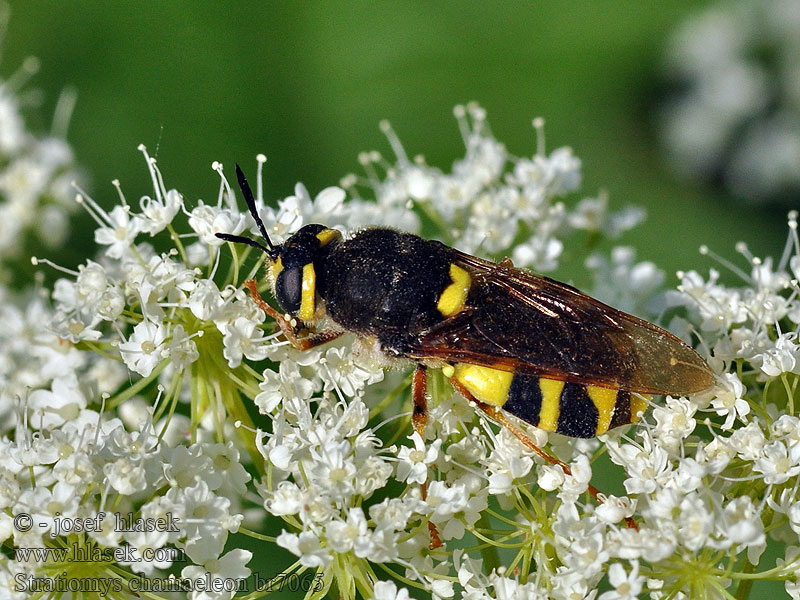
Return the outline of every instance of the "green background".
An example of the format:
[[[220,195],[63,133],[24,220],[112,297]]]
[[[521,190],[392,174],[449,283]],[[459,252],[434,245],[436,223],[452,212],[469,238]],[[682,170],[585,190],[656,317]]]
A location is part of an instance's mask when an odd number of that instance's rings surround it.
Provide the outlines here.
[[[680,182],[667,170],[654,138],[652,126],[661,54],[669,31],[704,4],[696,2],[649,3],[637,1],[549,3],[418,2],[238,3],[188,2],[62,2],[27,0],[13,3],[11,25],[4,44],[3,72],[9,74],[29,53],[41,58],[41,70],[30,86],[43,91],[40,125],[46,126],[61,88],[71,84],[79,94],[68,137],[90,177],[90,189],[99,202],[109,204],[117,199],[109,181],[119,178],[130,201],[150,192],[149,179],[136,145],[143,142],[158,159],[167,184],[183,192],[190,206],[198,199],[216,200],[218,177],[209,167],[214,160],[253,166],[256,153],[267,154],[265,196],[274,199],[292,194],[294,182],[303,181],[313,194],[351,172],[360,172],[357,153],[375,148],[391,156],[377,123],[389,118],[410,155],[424,154],[430,164],[446,169],[464,152],[451,107],[474,99],[486,107],[493,132],[516,155],[532,155],[536,147],[530,119],[544,116],[549,150],[568,144],[584,162],[584,196],[607,190],[613,207],[637,204],[648,208],[649,221],[621,239],[668,271],[671,286],[675,269],[711,266],[712,262],[696,253],[702,243],[731,258],[735,241],[744,239],[756,253],[780,254],[786,231],[785,208],[761,209],[741,205],[722,192]]]
[[[89,190],[106,207],[117,201],[110,180],[119,178],[130,202],[151,191],[149,176],[136,145],[143,142],[158,159],[167,185],[182,191],[190,207],[199,199],[216,200],[219,181],[210,164],[217,159],[230,168],[236,160],[253,169],[257,152],[267,154],[265,196],[272,199],[292,194],[294,183],[302,180],[313,194],[351,172],[359,172],[357,153],[375,148],[391,156],[377,123],[389,118],[410,155],[424,154],[430,164],[446,169],[464,150],[452,112],[453,105],[476,99],[487,109],[493,132],[516,155],[531,155],[536,150],[531,118],[545,117],[548,148],[571,145],[584,164],[583,196],[606,190],[614,208],[636,203],[648,209],[648,221],[623,237],[622,242],[637,247],[639,259],[650,259],[666,270],[673,286],[675,269],[706,268],[714,264],[696,251],[702,243],[731,258],[735,241],[744,239],[755,253],[780,255],[786,235],[786,208],[755,208],[737,203],[722,192],[680,182],[668,171],[654,139],[652,126],[661,56],[669,31],[704,3],[685,1],[658,3],[624,0],[601,2],[329,2],[325,3],[97,2],[27,0],[13,3],[10,28],[3,45],[2,72],[7,76],[31,53],[41,59],[41,70],[28,87],[42,90],[44,103],[30,121],[46,129],[59,93],[67,84],[77,88],[78,100],[68,138],[90,178]],[[89,220],[84,217],[70,252],[58,258],[67,263],[79,260],[93,244]],[[286,556],[260,569],[264,576],[278,572]]]

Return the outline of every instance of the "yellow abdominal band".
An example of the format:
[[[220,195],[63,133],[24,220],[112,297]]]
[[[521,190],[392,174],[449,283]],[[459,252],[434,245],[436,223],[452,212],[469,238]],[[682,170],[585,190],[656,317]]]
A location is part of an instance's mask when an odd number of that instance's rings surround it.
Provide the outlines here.
[[[604,434],[611,429],[635,422],[646,408],[649,396],[629,392],[609,387],[552,379],[522,372],[507,371],[489,367],[462,363],[457,363],[442,370],[445,374],[460,384],[477,400],[498,407],[539,428],[577,438],[589,438]]]

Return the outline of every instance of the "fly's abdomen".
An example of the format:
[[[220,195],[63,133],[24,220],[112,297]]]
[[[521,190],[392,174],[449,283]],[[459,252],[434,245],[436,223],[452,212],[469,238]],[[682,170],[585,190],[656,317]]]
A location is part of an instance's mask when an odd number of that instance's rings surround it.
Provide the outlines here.
[[[454,367],[451,377],[463,386],[480,401],[500,408],[539,428],[572,437],[589,438],[602,434],[613,428],[637,421],[646,406],[649,397],[607,387],[570,382],[458,362]]]

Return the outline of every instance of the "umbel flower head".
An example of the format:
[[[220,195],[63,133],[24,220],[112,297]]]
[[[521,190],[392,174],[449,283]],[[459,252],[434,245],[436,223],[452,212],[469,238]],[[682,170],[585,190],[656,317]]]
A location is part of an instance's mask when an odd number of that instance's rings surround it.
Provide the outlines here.
[[[800,4],[794,0],[721,0],[687,19],[672,36],[666,54],[666,76],[672,87],[660,116],[660,133],[670,160],[680,174],[723,185],[741,199],[756,203],[778,202],[794,206],[800,187],[800,68]]]
[[[28,80],[37,72],[39,65],[37,58],[29,57],[7,80],[0,79],[0,282],[8,282],[20,265],[24,266],[26,252],[35,244],[52,249],[57,248],[65,242],[69,231],[69,215],[76,208],[71,184],[77,177],[72,150],[64,140],[66,129],[75,99],[75,92],[65,91],[59,101],[54,119],[52,134],[43,137],[28,131],[22,116],[20,97]],[[9,8],[5,2],[0,2],[0,46],[9,16]]]
[[[700,398],[665,398],[638,427],[578,441],[527,427],[528,436],[570,466],[569,474],[527,450],[510,432],[482,419],[435,370],[428,381],[430,419],[424,437],[412,432],[409,372],[386,369],[350,335],[303,353],[296,350],[242,289],[242,283],[258,274],[264,257],[221,241],[215,234],[259,234],[249,214],[238,203],[219,162],[220,186],[216,202],[189,202],[166,185],[155,162],[142,147],[154,190],[134,204],[119,189],[119,203],[107,211],[82,191],[78,197],[97,222],[98,255],[56,281],[49,306],[30,318],[33,335],[8,360],[21,365],[26,353],[43,365],[58,347],[74,358],[65,373],[50,374],[5,400],[10,415],[6,440],[17,461],[1,487],[6,509],[26,510],[53,496],[69,511],[82,511],[68,500],[78,479],[60,460],[37,452],[74,431],[79,440],[67,444],[86,467],[91,489],[77,489],[90,513],[130,506],[135,515],[189,514],[177,535],[155,538],[100,536],[90,542],[98,547],[172,548],[184,551],[190,562],[179,571],[168,561],[141,564],[113,559],[109,565],[123,589],[140,574],[151,577],[170,569],[185,580],[246,578],[256,561],[227,537],[234,530],[256,537],[262,546],[291,555],[295,561],[286,574],[312,576],[307,597],[386,598],[432,595],[437,598],[662,598],[695,597],[697,589],[743,597],[754,580],[779,580],[794,595],[800,556],[795,498],[800,470],[795,441],[800,437],[793,396],[797,379],[798,268],[800,257],[793,214],[786,252],[776,263],[751,257],[739,288],[687,271],[678,290],[657,301],[664,275],[651,263],[637,264],[630,249],[587,259],[599,293],[612,293],[631,310],[668,309],[674,331],[696,341],[720,378],[716,387]],[[540,143],[531,157],[512,157],[492,135],[481,107],[455,108],[467,153],[446,172],[409,157],[390,126],[382,125],[395,155],[390,161],[373,152],[360,156],[366,175],[352,175],[312,196],[302,185],[275,206],[263,201],[263,157],[258,158],[255,205],[276,245],[308,223],[323,223],[347,234],[368,223],[418,231],[425,222],[431,234],[464,251],[542,270],[557,269],[566,238],[580,241],[618,235],[642,219],[637,208],[609,214],[605,197],[577,199],[581,162],[566,148],[545,152],[542,121],[534,121]],[[4,567],[9,590],[18,571],[33,576],[61,572],[63,565],[16,560]],[[602,483],[618,491],[597,505],[588,488],[599,459],[619,480]],[[85,386],[108,364],[123,368],[128,377],[106,378],[102,386]],[[14,534],[12,549],[40,545]],[[431,523],[444,544],[431,550]],[[763,564],[778,548],[783,555],[779,565]],[[227,590],[195,598],[231,598]],[[261,533],[277,524],[276,538]],[[45,316],[52,334],[43,337]]]

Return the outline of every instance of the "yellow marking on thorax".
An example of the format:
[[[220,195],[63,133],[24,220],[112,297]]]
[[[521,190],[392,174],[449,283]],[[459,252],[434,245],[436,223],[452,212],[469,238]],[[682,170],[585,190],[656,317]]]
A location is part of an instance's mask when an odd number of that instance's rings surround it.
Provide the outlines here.
[[[320,247],[324,247],[334,239],[341,238],[341,234],[338,230],[332,229],[324,229],[316,235],[320,242]]]
[[[648,394],[644,394],[630,393],[630,404],[631,424],[639,420],[639,419],[646,409],[649,401],[653,397]]]
[[[471,278],[468,272],[451,262],[449,272],[452,283],[446,287],[440,296],[437,304],[437,308],[441,314],[447,317],[451,316],[461,311],[464,307],[471,282]]]
[[[279,256],[276,261],[271,261],[270,267],[272,279],[273,282],[276,281],[279,274],[283,268],[282,262],[282,258]]]
[[[541,408],[539,415],[539,422],[537,427],[549,431],[556,431],[558,426],[558,422],[560,411],[560,399],[565,383],[564,381],[548,379],[542,377],[538,379],[542,397]]]
[[[596,435],[600,435],[608,431],[614,413],[618,391],[619,390],[592,385],[586,385],[587,394],[594,404],[598,411],[598,421],[596,429]]]
[[[514,374],[509,372],[482,366],[463,363],[457,363],[454,367],[454,377],[460,383],[481,402],[497,406],[502,406],[508,398],[508,393]]]
[[[297,316],[302,320],[307,322],[313,318],[315,310],[315,272],[313,263],[308,263],[303,268],[301,299],[300,309]]]

